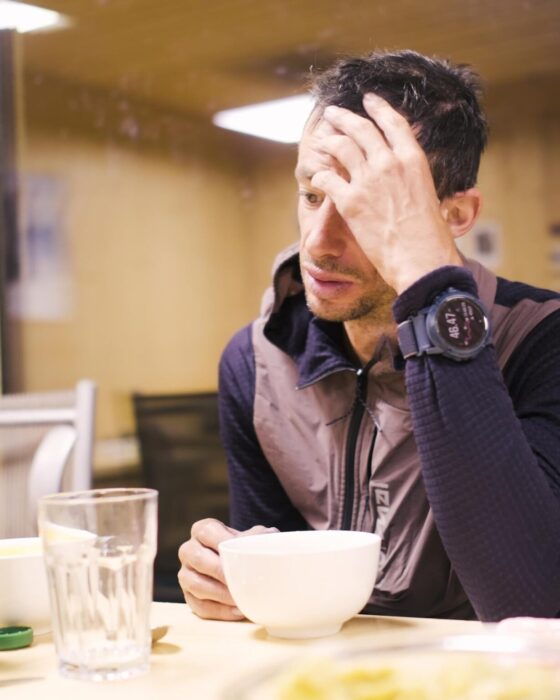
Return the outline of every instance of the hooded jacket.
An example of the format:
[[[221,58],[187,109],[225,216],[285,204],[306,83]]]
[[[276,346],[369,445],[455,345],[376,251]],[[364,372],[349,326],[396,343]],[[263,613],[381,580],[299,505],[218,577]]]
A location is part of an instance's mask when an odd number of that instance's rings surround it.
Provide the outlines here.
[[[414,284],[395,300],[394,315],[398,323],[431,303],[435,296],[451,286],[478,295],[490,314],[493,343],[472,360],[460,363],[438,355],[404,359],[390,341],[381,341],[368,365],[361,367],[351,359],[342,324],[317,319],[306,307],[295,246],[277,258],[272,286],[265,295],[259,319],[236,335],[223,354],[220,370],[221,429],[230,471],[232,526],[242,529],[261,524],[287,529],[351,529],[376,532],[382,537],[382,553],[377,581],[366,611],[381,614],[496,620],[511,615],[558,615],[560,604],[560,295],[500,279],[472,260],[463,267],[440,268]]]

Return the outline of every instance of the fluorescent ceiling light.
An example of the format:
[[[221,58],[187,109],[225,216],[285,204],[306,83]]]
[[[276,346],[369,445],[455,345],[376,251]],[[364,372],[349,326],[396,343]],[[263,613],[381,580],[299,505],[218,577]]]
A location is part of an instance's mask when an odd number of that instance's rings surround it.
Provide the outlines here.
[[[263,138],[286,143],[297,143],[301,138],[303,127],[314,105],[314,100],[310,95],[306,94],[293,97],[274,100],[219,112],[213,116],[213,123],[220,127]]]
[[[13,29],[21,33],[51,28],[66,24],[65,19],[60,13],[32,5],[8,0],[0,0],[0,29]]]

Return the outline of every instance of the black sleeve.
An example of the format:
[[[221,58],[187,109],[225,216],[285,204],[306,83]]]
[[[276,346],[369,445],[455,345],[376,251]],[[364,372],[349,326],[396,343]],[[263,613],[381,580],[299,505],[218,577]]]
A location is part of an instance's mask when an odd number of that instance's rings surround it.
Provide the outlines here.
[[[504,377],[518,417],[524,432],[553,491],[560,502],[560,310],[543,319],[518,347],[511,357],[504,370]]]
[[[556,322],[534,342],[530,333],[521,352],[522,362],[517,364],[516,388],[509,391],[499,368],[494,348],[489,346],[470,362],[458,362],[438,355],[407,359],[405,377],[424,482],[436,525],[448,555],[477,614],[483,620],[496,620],[511,616],[557,617],[560,612],[560,328]],[[450,285],[476,293],[476,286],[469,272],[460,268],[443,268],[420,280],[396,300],[394,311],[398,323],[429,303],[436,288],[440,291]]]
[[[237,529],[244,530],[256,525],[274,526],[282,530],[308,529],[307,523],[291,502],[263,453],[254,430],[253,413],[255,386],[255,366],[251,335],[252,327],[248,326],[237,333],[228,344],[221,358],[219,372],[219,393],[220,431],[228,462],[230,491],[230,525]]]

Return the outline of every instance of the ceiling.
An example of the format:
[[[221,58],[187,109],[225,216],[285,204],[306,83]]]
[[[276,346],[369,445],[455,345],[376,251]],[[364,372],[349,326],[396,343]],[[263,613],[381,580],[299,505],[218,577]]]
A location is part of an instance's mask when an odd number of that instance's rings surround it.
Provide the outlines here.
[[[71,26],[62,30],[22,35],[23,61],[28,75],[54,78],[70,83],[91,86],[201,117],[223,108],[301,92],[305,75],[311,66],[326,66],[336,55],[366,52],[375,48],[409,48],[474,64],[489,84],[537,76],[560,75],[560,0],[363,0],[36,0],[38,4],[63,13],[71,19]]]

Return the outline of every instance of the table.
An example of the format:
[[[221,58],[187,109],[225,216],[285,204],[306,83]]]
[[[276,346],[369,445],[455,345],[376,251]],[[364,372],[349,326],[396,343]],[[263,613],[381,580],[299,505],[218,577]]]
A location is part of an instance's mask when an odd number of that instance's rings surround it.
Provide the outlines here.
[[[220,700],[226,688],[261,666],[272,665],[287,658],[301,655],[301,651],[322,643],[363,642],[379,644],[405,642],[419,635],[439,635],[447,633],[479,631],[483,623],[462,621],[366,616],[358,616],[347,622],[340,633],[324,640],[282,640],[269,637],[263,629],[249,622],[223,622],[202,620],[196,617],[184,603],[153,603],[152,626],[169,626],[168,634],[152,646],[150,673],[129,680],[97,683],[67,679],[59,676],[53,643],[50,634],[38,636],[30,647],[18,650],[0,652],[0,696],[15,700],[38,698],[42,700],[87,700],[91,698],[107,700],[153,700],[157,698],[175,698],[179,700]]]

